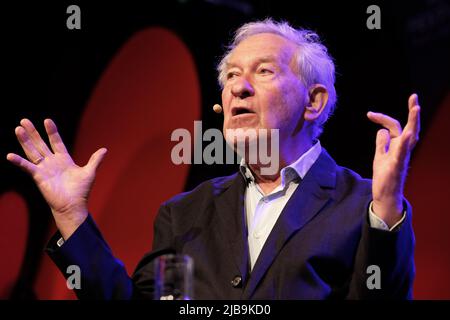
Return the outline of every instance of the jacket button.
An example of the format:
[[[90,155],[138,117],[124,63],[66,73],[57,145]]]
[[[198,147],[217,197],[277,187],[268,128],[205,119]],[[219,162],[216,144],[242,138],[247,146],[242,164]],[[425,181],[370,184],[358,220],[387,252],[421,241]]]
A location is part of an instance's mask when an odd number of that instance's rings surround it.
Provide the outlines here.
[[[235,288],[241,287],[242,281],[242,277],[240,276],[235,276],[231,281],[232,286]]]

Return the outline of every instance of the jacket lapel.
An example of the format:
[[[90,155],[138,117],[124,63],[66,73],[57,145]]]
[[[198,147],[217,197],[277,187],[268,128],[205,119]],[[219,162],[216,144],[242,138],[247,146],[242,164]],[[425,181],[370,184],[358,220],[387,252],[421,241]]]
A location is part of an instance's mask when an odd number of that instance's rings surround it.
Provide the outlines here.
[[[332,193],[336,183],[336,165],[333,159],[327,153],[324,148],[322,153],[301,182],[287,203],[265,243],[252,271],[243,295],[243,299],[250,299],[255,291],[258,285],[280,251],[288,240],[307,223],[314,218],[317,213],[325,206],[332,196]]]
[[[231,251],[231,255],[235,261],[236,266],[242,279],[242,283],[245,284],[249,273],[249,268],[247,234],[247,229],[245,220],[244,203],[244,199],[246,184],[244,179],[239,172],[222,190],[217,189],[218,193],[214,200],[219,219],[220,234],[224,236],[224,243],[228,244]],[[219,251],[217,254],[220,255]]]

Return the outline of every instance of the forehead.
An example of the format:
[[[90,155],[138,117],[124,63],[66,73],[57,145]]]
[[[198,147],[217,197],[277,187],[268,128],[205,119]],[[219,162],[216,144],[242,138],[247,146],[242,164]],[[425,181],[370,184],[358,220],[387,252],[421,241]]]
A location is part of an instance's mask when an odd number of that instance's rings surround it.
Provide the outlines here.
[[[294,56],[296,49],[295,44],[289,40],[279,35],[268,33],[263,33],[248,37],[237,45],[232,51],[227,62],[227,66],[242,65],[240,64],[252,63],[256,61],[267,62],[273,62],[289,64]]]

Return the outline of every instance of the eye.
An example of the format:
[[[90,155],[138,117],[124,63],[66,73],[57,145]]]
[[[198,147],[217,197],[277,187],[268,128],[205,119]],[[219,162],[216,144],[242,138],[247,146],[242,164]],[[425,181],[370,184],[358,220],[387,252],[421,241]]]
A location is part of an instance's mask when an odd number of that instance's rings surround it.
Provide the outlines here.
[[[265,68],[261,68],[259,71],[260,74],[273,74],[273,71],[271,69]]]
[[[232,71],[234,72],[228,72],[226,76],[226,79],[229,80],[237,76],[238,75],[236,71]]]

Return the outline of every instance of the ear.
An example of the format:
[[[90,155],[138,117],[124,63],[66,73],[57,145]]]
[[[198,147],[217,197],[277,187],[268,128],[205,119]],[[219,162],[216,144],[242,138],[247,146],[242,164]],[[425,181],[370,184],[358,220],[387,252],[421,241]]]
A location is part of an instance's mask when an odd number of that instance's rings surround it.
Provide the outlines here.
[[[324,109],[327,103],[328,99],[328,92],[325,86],[319,84],[315,84],[310,87],[308,91],[309,95],[309,101],[306,106],[304,116],[306,121],[314,121],[320,116]]]

